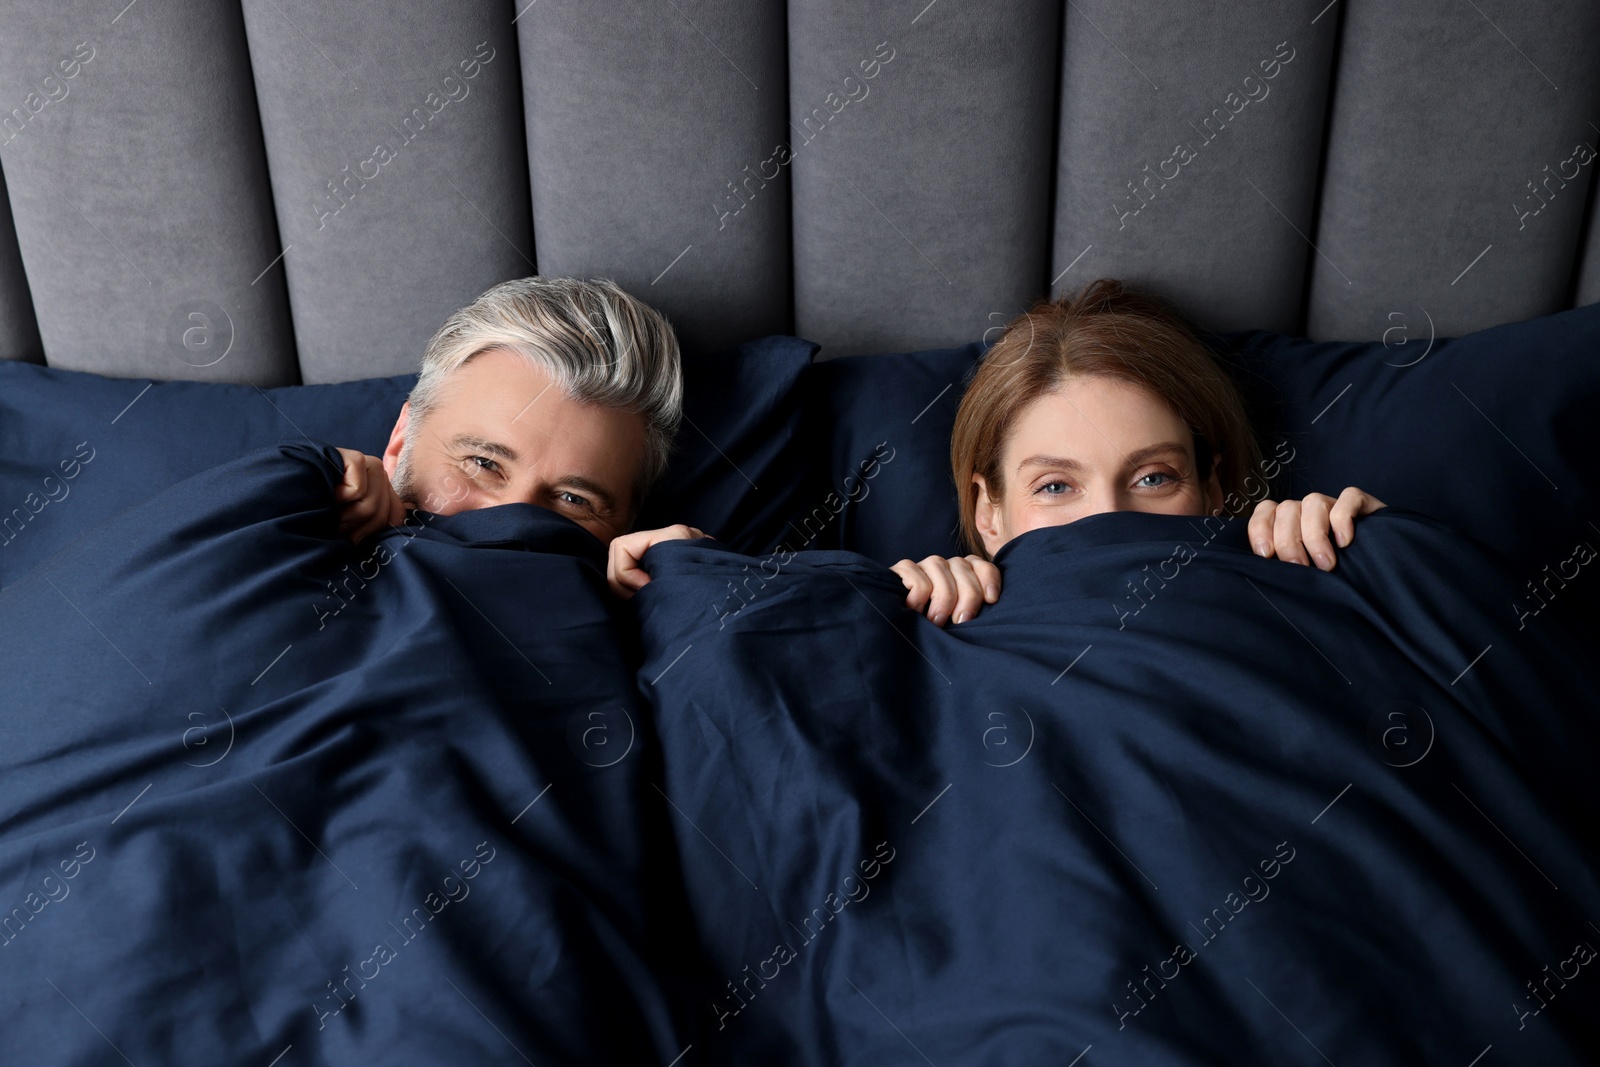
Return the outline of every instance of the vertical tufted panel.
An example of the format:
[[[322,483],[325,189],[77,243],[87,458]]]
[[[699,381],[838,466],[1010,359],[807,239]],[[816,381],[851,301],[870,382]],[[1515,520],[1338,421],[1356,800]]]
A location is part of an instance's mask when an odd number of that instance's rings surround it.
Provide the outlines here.
[[[7,359],[43,362],[42,346],[33,312],[26,278],[5,193],[4,176],[0,173],[0,359]],[[11,135],[0,128],[0,143]]]
[[[250,283],[279,251],[240,12],[235,5],[137,2],[130,6],[75,0],[47,4],[7,3],[0,40],[0,114],[13,122],[0,137],[0,155],[45,354],[51,365],[117,375],[284,384],[298,378],[281,275]]]
[[[1343,276],[1324,261],[1314,262],[1307,331],[1315,338],[1373,338],[1381,335],[1392,312],[1417,322],[1430,319],[1437,335],[1456,335],[1561,309],[1570,295],[1579,224],[1597,162],[1569,163],[1579,143],[1600,147],[1591,121],[1600,121],[1600,70],[1594,44],[1600,33],[1600,8],[1590,0],[1556,0],[1534,5],[1497,0],[1442,4],[1433,0],[1353,4],[1345,14],[1337,93],[1332,112],[1318,243]]]
[[[987,7],[948,0],[900,0],[888,5],[863,5],[837,0],[790,4],[790,126],[795,212],[795,303],[797,332],[824,345],[824,357],[960,344],[1003,322],[1044,289],[1060,4],[1042,0]]]
[[[448,313],[499,279],[533,273],[610,276],[669,314],[690,350],[791,330],[825,343],[823,357],[964,343],[1010,318],[1034,296],[1109,274],[1157,289],[1209,328],[1275,328],[1321,337],[1376,338],[1397,323],[1450,335],[1600,299],[1600,226],[1595,223],[1600,142],[1600,8],[1590,0],[1195,0],[1018,0],[992,9],[946,0],[853,4],[840,0],[601,0],[582,6],[547,0],[247,0],[178,5],[166,0],[0,1],[0,232],[0,356],[111,374],[265,383],[338,380],[413,370],[423,344]]]
[[[1254,0],[1177,5],[1157,1],[1075,0],[1066,18],[1052,290],[1058,294],[1098,277],[1117,277],[1160,293],[1205,328],[1297,330],[1307,261],[1316,255],[1309,244],[1337,15],[1326,0]]]
[[[1600,224],[1596,220],[1596,215],[1600,210],[1600,184],[1591,180],[1584,236],[1574,268],[1575,273],[1573,306],[1583,306],[1600,301]],[[1600,151],[1600,134],[1587,142]]]
[[[245,0],[244,10],[278,217],[286,253],[271,273],[287,278],[302,374],[311,383],[415,371],[424,345],[449,314],[499,280],[536,274],[524,159],[518,60],[508,0],[457,0],[445,5],[422,0],[337,0]]]
[[[522,54],[529,168],[541,270],[553,275],[606,276],[668,315],[686,348],[718,348],[789,328],[789,199],[787,175],[762,166],[784,136],[785,80],[783,4],[734,0],[600,0],[579,6],[554,0],[519,0],[517,22]]]

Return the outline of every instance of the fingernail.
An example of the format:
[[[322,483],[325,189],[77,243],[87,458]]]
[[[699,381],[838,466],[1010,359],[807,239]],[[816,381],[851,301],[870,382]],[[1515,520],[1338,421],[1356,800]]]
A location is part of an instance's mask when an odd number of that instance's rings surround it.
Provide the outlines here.
[[[1331,568],[1332,563],[1331,559],[1326,553],[1318,552],[1315,556],[1318,565],[1320,569],[1327,570]]]
[[[968,613],[962,612],[956,615],[954,622],[958,624],[965,622],[969,617]]]
[[[1349,537],[1341,531],[1342,532],[1336,532],[1335,536],[1339,547],[1346,547],[1349,542]]]
[[[986,584],[985,589],[986,599],[991,603],[997,601],[999,593],[997,587],[992,584]]]
[[[933,616],[931,620],[935,625],[943,626],[947,616],[941,613]]]
[[[1264,556],[1268,555],[1269,551],[1269,544],[1264,541],[1256,541],[1253,546],[1256,554]]]

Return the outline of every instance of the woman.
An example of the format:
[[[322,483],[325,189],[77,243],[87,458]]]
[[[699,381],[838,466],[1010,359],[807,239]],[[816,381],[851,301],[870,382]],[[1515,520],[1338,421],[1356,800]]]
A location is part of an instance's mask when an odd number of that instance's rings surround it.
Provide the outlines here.
[[[1236,515],[1263,491],[1278,463],[1263,463],[1235,384],[1181,317],[1147,294],[1130,291],[1117,280],[1102,279],[1071,296],[1041,302],[1011,322],[986,354],[960,404],[952,436],[951,458],[968,556],[900,560],[893,568],[907,587],[906,604],[940,626],[967,621],[1000,596],[1001,574],[991,560],[1003,544],[1025,532],[1105,512],[1129,510],[1178,515]],[[1333,540],[1345,548],[1354,538],[1354,520],[1386,506],[1360,489],[1346,488],[1337,499],[1317,492],[1297,501],[1259,500],[1251,514],[1247,534],[1256,554],[1330,570],[1337,564]],[[637,561],[648,547],[662,540],[704,536],[700,531],[680,526],[625,535],[612,542],[608,575],[613,589],[625,597],[650,580]]]
[[[1075,295],[1039,303],[1013,321],[986,354],[959,407],[952,437],[951,464],[959,496],[963,537],[972,555],[899,561],[893,568],[908,588],[906,603],[940,626],[969,619],[999,596],[1001,578],[991,558],[1011,539],[1032,529],[1065,524],[1089,515],[1126,510],[1178,515],[1236,515],[1265,490],[1264,466],[1236,386],[1183,320],[1151,296],[1127,290],[1118,280],[1099,280]],[[1336,498],[1315,492],[1301,501],[1259,500],[1250,517],[1247,534],[1256,554],[1330,570],[1337,564],[1330,532],[1340,548],[1354,540],[1354,520],[1386,505],[1357,488],[1347,488]]]

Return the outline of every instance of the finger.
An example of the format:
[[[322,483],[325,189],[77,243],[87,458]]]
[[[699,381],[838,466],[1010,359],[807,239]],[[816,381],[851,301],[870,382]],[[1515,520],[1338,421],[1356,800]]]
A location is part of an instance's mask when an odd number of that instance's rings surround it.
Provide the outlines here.
[[[406,518],[406,504],[391,490],[388,501],[389,505],[387,519],[387,524],[391,527],[403,526]]]
[[[373,502],[366,499],[360,499],[344,505],[340,508],[338,528],[341,532],[345,532],[356,529],[366,524],[373,512]]]
[[[343,478],[335,490],[335,499],[340,500],[357,500],[364,494],[366,485],[366,471],[363,454],[351,449],[336,449],[344,459],[345,467]]]
[[[940,556],[930,556],[922,560],[920,566],[933,584],[933,592],[926,609],[927,617],[938,626],[944,626],[955,609],[957,598],[957,588],[947,560]]]
[[[1387,505],[1356,487],[1347,487],[1341,493],[1332,510],[1330,520],[1339,545],[1344,548],[1353,541],[1355,529],[1355,518],[1375,512]]]
[[[994,563],[972,553],[964,558],[972,565],[976,578],[983,587],[985,602],[992,604],[997,602],[1002,586],[1002,579],[1000,570]]]
[[[352,523],[346,533],[346,537],[349,537],[350,544],[360,544],[366,536],[371,527],[370,523],[362,522]]]
[[[1257,504],[1248,523],[1247,534],[1253,551],[1258,555],[1269,558],[1273,555],[1273,534],[1278,504],[1270,499],[1264,499]]]
[[[897,563],[890,569],[900,576],[907,589],[906,606],[912,610],[922,613],[933,590],[932,583],[913,560],[906,558]]]
[[[677,524],[657,530],[643,532],[651,535],[646,539],[646,547],[669,540],[700,538],[704,536],[703,532],[691,526],[684,524]]]
[[[335,448],[341,459],[343,466],[339,484],[335,488],[335,496],[340,497],[346,490],[353,477],[352,470],[359,462],[360,453],[350,449]]]
[[[1329,516],[1334,499],[1325,494],[1315,493],[1309,495],[1303,500],[1301,510],[1301,539],[1306,550],[1316,566],[1322,571],[1331,571],[1336,564],[1336,558],[1329,537],[1330,521]]]
[[[620,575],[624,565],[624,550],[629,538],[625,535],[613,539],[608,546],[607,575],[608,585],[614,593],[625,598],[631,595],[632,588],[622,583]]]
[[[1361,506],[1366,494],[1354,487],[1348,487],[1341,492],[1330,512],[1330,525],[1339,546],[1346,547],[1353,541],[1354,533],[1355,519],[1361,512]]]
[[[1300,501],[1283,501],[1276,509],[1274,524],[1274,547],[1277,557],[1285,561],[1309,566],[1310,562],[1301,540]]]
[[[985,602],[984,591],[971,563],[963,558],[951,558],[948,562],[950,572],[955,581],[957,598],[952,619],[953,623],[959,624],[975,617]]]
[[[385,476],[384,483],[385,487],[375,509],[375,531],[380,533],[403,525],[405,518],[405,505],[389,485]]]
[[[358,524],[364,517],[359,510],[361,505],[359,501],[351,503],[339,505],[337,525],[340,532],[344,532]]]
[[[637,560],[628,552],[627,538],[617,538],[612,541],[609,550],[607,573],[608,586],[613,593],[624,599],[630,598],[636,590],[648,582],[648,575],[644,576],[645,582],[638,582],[639,575],[635,573]]]
[[[387,527],[381,514],[375,514],[370,520],[359,528],[352,539],[354,543],[359,543],[383,531]]]
[[[387,530],[390,524],[390,502],[395,496],[388,484],[386,476],[380,474],[379,479],[369,479],[370,494],[359,504],[359,509],[366,517],[360,524],[353,539],[358,543]]]

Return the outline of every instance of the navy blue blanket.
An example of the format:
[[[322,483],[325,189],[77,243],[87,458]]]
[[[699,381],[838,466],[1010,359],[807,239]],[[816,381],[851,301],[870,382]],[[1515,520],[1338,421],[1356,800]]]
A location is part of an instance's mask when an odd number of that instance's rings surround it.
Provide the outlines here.
[[[670,1063],[688,1044],[673,973],[686,957],[674,857],[660,848],[667,810],[645,775],[657,752],[635,687],[636,647],[604,588],[600,543],[561,516],[526,504],[413,521],[356,550],[337,536],[330,496],[342,469],[333,449],[287,444],[196,476],[93,530],[0,594],[0,675],[5,687],[0,754],[0,1063],[187,1064]]]
[[[899,578],[863,557],[834,551],[750,560],[705,541],[664,543],[646,558],[654,580],[637,596],[645,665],[695,930],[709,957],[696,1024],[711,1062],[810,1064],[1233,1064],[1399,1064],[1493,1062],[1571,1064],[1599,1062],[1600,869],[1595,850],[1600,683],[1554,607],[1517,625],[1523,581],[1473,543],[1421,516],[1393,507],[1367,519],[1332,574],[1251,555],[1242,522],[1118,513],[1027,534],[1003,549],[1004,594],[974,621],[942,632],[904,607]]]

